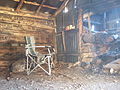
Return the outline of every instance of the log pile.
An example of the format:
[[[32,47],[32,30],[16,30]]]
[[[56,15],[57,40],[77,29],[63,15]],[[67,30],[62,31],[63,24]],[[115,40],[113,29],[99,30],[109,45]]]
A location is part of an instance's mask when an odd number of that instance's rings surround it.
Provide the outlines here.
[[[110,70],[109,71],[111,74],[113,73],[117,73],[116,72],[118,73],[120,70],[120,66],[119,68],[120,64],[120,39],[118,35],[117,39],[115,36],[114,38],[114,35],[117,36],[117,33],[113,35],[109,33],[105,32],[107,33],[101,32],[97,32],[99,33],[94,33],[92,36],[92,33],[87,33],[86,35],[86,32],[83,36],[82,41],[83,39],[82,46],[82,54],[81,52],[82,61],[83,65],[82,63],[81,66],[94,66],[91,68],[96,67],[102,67],[102,69],[106,71],[106,70]]]
[[[82,62],[83,64],[87,65],[86,64],[90,65],[91,61],[92,63],[95,56],[96,58],[96,55],[94,51],[94,46],[92,42],[93,42],[93,35],[91,33],[85,32],[84,31],[82,38],[81,52],[81,56]],[[84,66],[82,64],[80,65]]]
[[[96,57],[96,52],[94,50],[94,45],[90,43],[83,43],[82,48],[81,52],[82,50],[81,58],[82,56],[82,63],[87,63],[84,65],[90,66],[91,62],[93,62],[95,57]]]
[[[106,55],[105,54],[109,52],[110,47],[110,43],[114,41],[115,40],[111,38],[113,37],[108,34],[101,32],[93,34],[91,32],[87,32],[85,33],[84,34],[82,40],[83,40],[82,45],[82,51],[81,49],[82,53],[81,55],[82,57],[82,62],[84,62],[90,64],[91,62],[95,62],[100,61],[107,62],[107,59],[106,61],[102,59],[106,58],[104,57],[111,58],[113,61],[114,59],[110,57],[109,57]]]

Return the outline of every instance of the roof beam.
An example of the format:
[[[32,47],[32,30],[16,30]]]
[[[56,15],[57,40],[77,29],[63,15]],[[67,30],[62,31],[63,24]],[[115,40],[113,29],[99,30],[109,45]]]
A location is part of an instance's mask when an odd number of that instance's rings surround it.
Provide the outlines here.
[[[0,14],[7,14],[15,16],[21,16],[26,17],[39,19],[46,20],[54,20],[54,18],[53,17],[49,18],[51,17],[47,15],[41,13],[39,16],[35,15],[34,15],[32,11],[25,11],[27,12],[21,11],[21,13],[11,12],[13,10],[10,8],[0,7]]]
[[[20,0],[18,5],[16,9],[16,11],[20,11],[21,7],[22,7],[25,0]]]
[[[64,0],[63,4],[60,6],[60,9],[59,7],[53,16],[56,16],[66,7],[70,0]]]
[[[42,7],[42,6],[46,0],[43,0],[39,6],[36,12],[36,14],[38,14],[40,10]]]
[[[41,4],[36,3],[27,1],[24,1],[25,4],[33,5],[38,6],[42,5]],[[56,10],[57,9],[59,9],[57,7],[53,7],[48,5],[43,5],[41,6],[44,7]],[[13,1],[19,2],[21,0],[15,0]]]

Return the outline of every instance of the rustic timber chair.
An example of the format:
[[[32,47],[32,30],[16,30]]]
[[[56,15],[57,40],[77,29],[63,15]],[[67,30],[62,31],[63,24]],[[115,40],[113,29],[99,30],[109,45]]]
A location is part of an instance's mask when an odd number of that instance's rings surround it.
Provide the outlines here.
[[[26,56],[27,58],[26,63],[26,67],[27,75],[28,75],[34,71],[34,70],[38,68],[38,67],[42,69],[46,74],[51,75],[51,69],[53,65],[53,56],[54,52],[51,53],[51,46],[35,46],[35,41],[33,36],[27,36],[25,37],[26,43],[26,48],[25,46],[26,50]],[[43,48],[47,49],[48,54],[47,52],[47,54],[43,54],[36,52],[35,48],[36,49],[37,48]],[[44,64],[48,64],[47,65],[48,68],[46,69],[41,66],[42,65]]]

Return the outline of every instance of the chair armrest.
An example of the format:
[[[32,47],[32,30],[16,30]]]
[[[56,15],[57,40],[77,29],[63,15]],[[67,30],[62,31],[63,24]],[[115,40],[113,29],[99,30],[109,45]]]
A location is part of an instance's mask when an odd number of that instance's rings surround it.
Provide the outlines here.
[[[31,47],[35,47],[46,48],[51,48],[51,46],[33,46]]]
[[[25,49],[26,48],[34,48],[32,47],[41,48],[51,48],[51,46],[32,46],[26,45]]]

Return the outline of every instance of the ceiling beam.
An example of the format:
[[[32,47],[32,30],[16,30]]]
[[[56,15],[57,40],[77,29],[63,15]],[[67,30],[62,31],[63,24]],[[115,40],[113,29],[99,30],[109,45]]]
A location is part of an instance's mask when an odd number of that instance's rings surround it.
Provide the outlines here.
[[[42,7],[42,6],[46,0],[43,0],[36,11],[36,14],[38,14],[40,10]]]
[[[38,6],[40,6],[41,4],[33,2],[25,1],[23,2],[26,4]],[[59,9],[57,7],[53,7],[48,5],[42,5],[43,8],[44,7],[56,10]],[[15,0],[13,1],[19,2],[21,0]]]
[[[63,4],[60,6],[60,9],[59,7],[53,16],[56,16],[66,7],[70,0],[64,0]]]
[[[20,11],[21,7],[22,7],[25,0],[20,0],[18,5],[16,9],[16,11]]]

